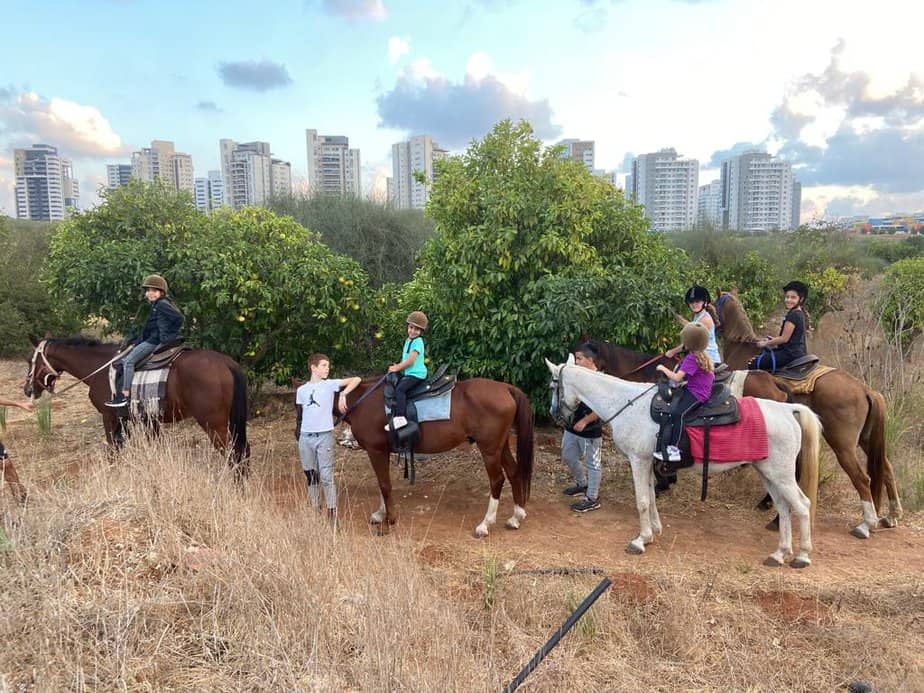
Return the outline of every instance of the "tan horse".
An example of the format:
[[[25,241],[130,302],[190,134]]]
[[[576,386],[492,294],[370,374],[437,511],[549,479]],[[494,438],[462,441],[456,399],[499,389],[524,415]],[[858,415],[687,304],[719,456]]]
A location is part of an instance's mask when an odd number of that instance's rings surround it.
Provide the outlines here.
[[[835,369],[818,378],[811,394],[793,394],[794,400],[811,408],[819,417],[823,425],[823,436],[833,450],[842,469],[846,472],[860,497],[864,519],[850,533],[859,538],[869,538],[870,530],[880,523],[878,515],[884,485],[890,502],[889,513],[881,519],[882,526],[895,527],[903,513],[896,485],[893,469],[886,455],[885,434],[886,402],[882,394],[868,387],[845,370]],[[759,338],[738,299],[731,295],[723,302],[721,318],[723,329],[722,352],[729,367],[735,369],[747,368],[750,361],[759,351],[756,342]],[[867,458],[867,470],[863,471],[856,449],[859,444]]]

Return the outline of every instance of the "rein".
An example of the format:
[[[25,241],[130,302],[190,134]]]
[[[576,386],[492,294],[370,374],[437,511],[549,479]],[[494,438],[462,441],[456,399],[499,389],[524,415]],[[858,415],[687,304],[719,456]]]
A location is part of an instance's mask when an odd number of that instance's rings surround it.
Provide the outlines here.
[[[633,405],[637,401],[657,386],[657,384],[652,384],[638,395],[635,397],[629,400],[614,414],[603,421],[602,423],[605,424],[609,423],[625,410]]]
[[[132,349],[130,348],[117,352],[114,357],[86,376],[71,384],[59,391],[55,391],[48,388],[48,377],[53,376],[60,379],[61,373],[52,366],[45,355],[45,347],[47,343],[47,339],[41,341],[36,347],[32,357],[30,370],[28,377],[30,381],[34,381],[37,357],[41,356],[44,365],[50,372],[44,376],[42,386],[54,396],[58,396],[79,385],[86,382],[90,378],[104,370],[126,353]]]
[[[623,378],[626,376],[631,375],[642,370],[653,363],[654,363],[662,358],[672,358],[667,356],[664,354],[658,354],[656,355],[639,366],[617,377]],[[673,360],[676,361],[676,357],[673,357]]]
[[[335,422],[335,426],[342,421],[346,421],[349,415],[369,396],[386,380],[388,374],[385,374],[377,381],[367,391],[363,393],[353,405],[348,408],[346,412],[338,416]]]

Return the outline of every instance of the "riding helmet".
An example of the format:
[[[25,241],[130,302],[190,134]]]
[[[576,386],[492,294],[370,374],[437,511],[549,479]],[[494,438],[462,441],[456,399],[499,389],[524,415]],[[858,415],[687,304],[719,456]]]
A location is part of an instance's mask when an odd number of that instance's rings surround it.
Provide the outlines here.
[[[166,295],[168,292],[168,285],[165,279],[159,275],[153,274],[145,277],[141,285],[141,288],[146,289],[156,289],[161,291]]]
[[[683,345],[688,351],[695,352],[703,351],[707,348],[709,341],[709,333],[706,327],[699,323],[689,322],[684,327],[681,332],[681,341]]]
[[[686,292],[684,302],[689,303],[695,301],[702,301],[706,303],[711,303],[711,297],[709,291],[704,287],[698,285],[694,285]]]
[[[800,298],[804,301],[806,300],[809,292],[809,287],[804,283],[800,281],[791,281],[783,287],[783,292],[792,291],[798,294]]]
[[[406,322],[408,325],[412,325],[424,331],[428,328],[428,317],[421,311],[413,311],[408,316]]]

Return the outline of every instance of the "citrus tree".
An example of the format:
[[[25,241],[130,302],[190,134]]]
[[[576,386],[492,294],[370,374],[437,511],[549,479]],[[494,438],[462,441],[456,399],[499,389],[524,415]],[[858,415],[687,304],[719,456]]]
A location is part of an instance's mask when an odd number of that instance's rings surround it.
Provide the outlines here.
[[[545,356],[560,360],[583,334],[608,339],[630,347],[645,347],[677,336],[671,308],[682,291],[682,253],[669,249],[659,235],[650,234],[640,207],[627,202],[620,191],[578,163],[562,159],[558,148],[543,148],[526,122],[502,121],[483,140],[474,142],[464,155],[439,162],[427,210],[437,224],[436,233],[421,252],[421,266],[412,281],[401,290],[400,310],[423,309],[431,317],[430,354],[457,367],[465,376],[486,376],[514,383],[530,392],[535,402],[547,404]]]
[[[880,308],[886,333],[893,337],[906,350],[911,343],[924,329],[924,257],[915,257],[898,261],[887,269],[883,278]]]
[[[184,335],[196,346],[223,351],[242,363],[251,373],[280,381],[305,371],[305,360],[312,351],[329,352],[343,367],[364,361],[364,354],[356,349],[367,329],[367,279],[357,262],[335,254],[320,242],[319,237],[290,218],[281,217],[266,209],[223,210],[207,217],[197,213],[190,198],[155,184],[138,183],[106,193],[102,205],[63,222],[54,237],[44,275],[56,296],[82,318],[103,318],[109,331],[129,335],[139,334],[148,313],[138,285],[145,274],[164,274],[170,285],[170,294],[186,316]]]

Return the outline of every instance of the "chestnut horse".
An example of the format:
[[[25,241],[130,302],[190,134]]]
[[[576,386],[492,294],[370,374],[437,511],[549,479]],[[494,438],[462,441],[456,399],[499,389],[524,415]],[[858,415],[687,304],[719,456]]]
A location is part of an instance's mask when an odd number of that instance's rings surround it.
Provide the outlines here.
[[[247,380],[239,365],[225,354],[208,350],[189,350],[181,353],[172,364],[166,385],[166,400],[161,423],[173,423],[192,416],[205,431],[216,448],[229,454],[229,462],[239,479],[247,476],[249,451],[247,440]],[[108,364],[118,352],[118,345],[80,337],[32,340],[34,348],[24,389],[26,396],[33,397],[45,390],[54,393],[55,384],[62,372],[68,373],[88,386],[90,402],[102,414],[106,440],[116,448],[123,443],[125,430],[115,410],[103,404],[111,397]]]
[[[594,341],[598,348],[602,371],[615,377],[632,382],[655,382],[662,377],[657,370],[657,365],[662,364],[673,370],[679,363],[679,359],[663,355],[640,353],[602,341]],[[777,383],[770,374],[762,371],[741,371],[744,377],[742,396],[754,397],[781,402],[792,401],[786,387]]]
[[[476,537],[486,537],[495,521],[505,476],[511,483],[514,502],[514,513],[506,522],[507,529],[518,529],[526,514],[525,507],[529,498],[534,455],[533,444],[534,415],[529,400],[521,390],[512,385],[491,380],[477,378],[458,382],[451,394],[451,416],[449,420],[420,423],[420,437],[414,451],[429,454],[449,451],[466,441],[475,443],[481,453],[490,483],[490,493],[486,514],[475,530]],[[367,380],[348,395],[348,409],[344,419],[350,423],[354,437],[368,455],[380,487],[380,508],[370,516],[370,523],[382,525],[384,531],[397,520],[392,493],[389,462],[390,448],[385,418],[383,389],[373,380]],[[517,431],[517,450],[515,459],[508,445],[512,427]]]
[[[890,502],[889,514],[881,519],[882,526],[895,527],[903,513],[891,464],[887,458],[885,435],[886,403],[883,395],[867,386],[845,370],[837,369],[818,377],[811,394],[793,394],[794,400],[808,406],[818,415],[823,425],[823,436],[833,450],[842,469],[848,474],[861,500],[863,521],[850,532],[857,538],[869,538],[870,532],[880,522],[878,512],[884,485]],[[759,338],[738,299],[730,294],[722,306],[723,341],[722,347],[726,362],[733,368],[747,368],[750,361],[759,351],[756,342]],[[862,470],[856,449],[858,444],[867,456],[867,471]]]

